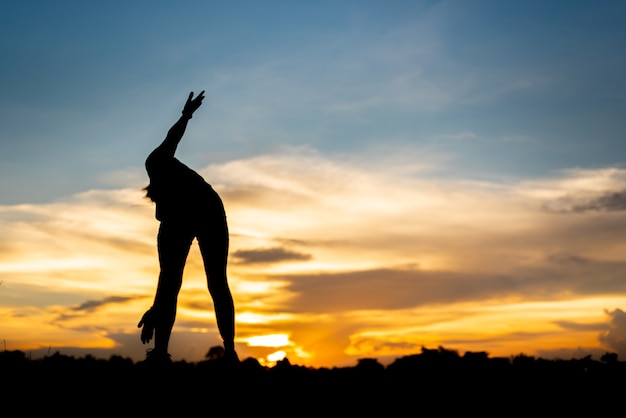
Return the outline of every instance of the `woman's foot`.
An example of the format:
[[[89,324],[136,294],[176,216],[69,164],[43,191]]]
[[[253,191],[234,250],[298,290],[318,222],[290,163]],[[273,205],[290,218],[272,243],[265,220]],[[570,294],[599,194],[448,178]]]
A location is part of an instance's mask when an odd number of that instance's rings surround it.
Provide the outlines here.
[[[226,350],[223,355],[222,360],[225,364],[232,365],[236,365],[240,363],[240,361],[237,354],[234,349],[232,350]]]
[[[170,353],[160,351],[153,349],[148,349],[146,352],[146,356],[145,360],[139,362],[138,365],[145,366],[155,366],[153,367],[169,366],[173,364]]]

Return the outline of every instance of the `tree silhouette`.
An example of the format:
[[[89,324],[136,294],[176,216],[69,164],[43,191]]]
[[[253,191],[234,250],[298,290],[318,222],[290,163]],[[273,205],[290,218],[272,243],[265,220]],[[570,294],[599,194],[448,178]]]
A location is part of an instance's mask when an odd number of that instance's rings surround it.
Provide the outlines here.
[[[222,358],[223,358],[225,351],[223,347],[221,346],[214,346],[209,349],[205,356],[208,360],[218,360]]]

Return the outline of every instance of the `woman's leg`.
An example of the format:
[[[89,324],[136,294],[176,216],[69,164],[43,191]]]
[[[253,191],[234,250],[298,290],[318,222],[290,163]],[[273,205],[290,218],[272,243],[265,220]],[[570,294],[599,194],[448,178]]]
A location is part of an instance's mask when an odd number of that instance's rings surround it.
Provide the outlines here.
[[[208,288],[213,300],[218,329],[224,342],[225,357],[237,358],[234,346],[235,324],[233,299],[229,287],[227,279],[227,264],[229,241],[228,229],[225,216],[220,213],[198,231],[197,236],[207,278]]]
[[[163,354],[167,353],[172,329],[175,321],[177,305],[177,299],[182,283],[183,271],[193,238],[193,232],[189,229],[177,224],[161,223],[157,238],[160,268],[158,284],[153,307],[155,319],[155,344],[154,351]]]

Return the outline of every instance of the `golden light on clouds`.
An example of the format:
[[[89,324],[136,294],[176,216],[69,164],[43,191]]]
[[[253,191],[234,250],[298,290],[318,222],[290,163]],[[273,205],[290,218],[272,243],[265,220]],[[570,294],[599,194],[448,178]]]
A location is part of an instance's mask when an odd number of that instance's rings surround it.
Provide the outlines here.
[[[581,347],[590,350],[612,350],[597,339],[608,328],[612,311],[626,306],[624,243],[620,234],[626,222],[626,171],[615,168],[567,171],[550,178],[508,184],[431,178],[426,166],[409,162],[405,155],[393,160],[329,158],[308,150],[292,150],[280,155],[270,155],[208,167],[200,171],[224,198],[231,234],[229,277],[237,311],[237,342],[240,356],[255,356],[268,364],[286,356],[291,362],[316,366],[353,364],[356,358],[402,356],[436,345],[462,350],[487,351],[496,356],[518,353],[561,353]],[[146,347],[140,344],[136,323],[152,302],[158,270],[155,236],[158,226],[152,207],[139,188],[91,191],[51,204],[0,206],[0,311],[3,319],[0,332],[10,348],[80,347],[141,357]],[[194,243],[186,269],[172,345],[174,359],[201,360],[210,346],[220,343],[198,249]]]
[[[282,347],[292,345],[294,344],[289,341],[289,335],[285,334],[267,334],[265,335],[253,336],[241,339],[249,345],[253,347]]]

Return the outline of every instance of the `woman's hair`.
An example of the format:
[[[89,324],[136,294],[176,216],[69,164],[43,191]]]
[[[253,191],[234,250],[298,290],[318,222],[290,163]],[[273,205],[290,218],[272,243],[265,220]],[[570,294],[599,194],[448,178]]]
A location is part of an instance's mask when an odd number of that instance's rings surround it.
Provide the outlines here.
[[[145,191],[145,197],[150,199],[151,201],[155,202],[155,198],[154,193],[155,192],[154,187],[152,184],[149,184],[141,190]]]

